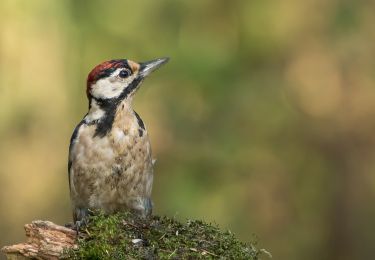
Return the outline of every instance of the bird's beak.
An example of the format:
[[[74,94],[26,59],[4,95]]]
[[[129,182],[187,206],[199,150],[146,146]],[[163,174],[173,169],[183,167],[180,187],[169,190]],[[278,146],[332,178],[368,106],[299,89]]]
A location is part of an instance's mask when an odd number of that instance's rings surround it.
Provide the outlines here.
[[[169,58],[165,57],[164,58],[160,58],[153,60],[145,62],[140,63],[140,71],[139,73],[140,77],[144,78],[146,77],[152,72],[157,69],[161,66],[169,61]]]

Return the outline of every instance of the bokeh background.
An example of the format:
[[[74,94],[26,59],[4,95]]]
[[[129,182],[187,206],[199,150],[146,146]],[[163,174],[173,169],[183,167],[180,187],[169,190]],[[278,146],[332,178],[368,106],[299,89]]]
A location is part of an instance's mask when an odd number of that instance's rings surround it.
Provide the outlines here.
[[[136,97],[134,106],[148,127],[157,163],[153,195],[156,213],[176,217],[180,219],[198,218],[217,223],[224,229],[232,229],[243,241],[250,241],[257,237],[260,246],[270,251],[276,259],[371,259],[375,251],[375,145],[375,29],[375,1],[335,0],[253,0],[221,1],[217,0],[107,1],[1,0],[0,8],[0,246],[22,241],[24,237],[23,225],[35,219],[47,219],[62,224],[71,220],[67,175],[67,154],[71,132],[86,112],[85,79],[91,68],[102,61],[114,58],[128,58],[143,61],[162,56],[171,56],[171,62],[147,79]]]

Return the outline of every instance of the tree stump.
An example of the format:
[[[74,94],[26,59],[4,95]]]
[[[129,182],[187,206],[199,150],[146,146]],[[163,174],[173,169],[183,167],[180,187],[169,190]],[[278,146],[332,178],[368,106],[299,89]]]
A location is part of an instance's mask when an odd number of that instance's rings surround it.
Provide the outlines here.
[[[241,241],[230,231],[223,231],[216,225],[212,225],[200,220],[188,220],[182,223],[174,218],[153,215],[148,218],[144,218],[130,212],[121,212],[109,215],[99,212],[95,212],[87,220],[85,227],[80,229],[78,238],[75,230],[66,227],[60,226],[48,221],[34,221],[30,224],[25,224],[27,242],[5,247],[0,250],[6,254],[8,260],[43,259],[144,259],[243,259],[259,260],[262,255],[271,255],[264,249],[259,249],[254,242],[246,243]]]
[[[75,247],[77,247],[75,243],[76,239],[76,231],[66,227],[57,225],[49,221],[44,221],[38,220],[24,226],[27,238],[27,242],[4,247],[0,250],[5,254],[8,260],[40,259],[59,259],[62,257],[64,249]]]

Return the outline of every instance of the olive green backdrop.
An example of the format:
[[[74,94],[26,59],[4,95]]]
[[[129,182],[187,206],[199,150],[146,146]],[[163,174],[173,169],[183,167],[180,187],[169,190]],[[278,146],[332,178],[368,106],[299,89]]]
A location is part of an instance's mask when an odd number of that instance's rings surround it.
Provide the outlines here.
[[[276,259],[367,259],[373,258],[375,239],[375,173],[375,29],[374,1],[327,0],[261,0],[225,1],[213,0],[113,1],[95,1],[1,0],[0,8],[0,246],[23,240],[23,224],[36,219],[47,219],[62,224],[71,220],[67,175],[67,156],[70,134],[86,112],[85,79],[91,68],[102,61],[114,58],[128,58],[139,61],[165,56],[172,57],[168,64],[145,81],[135,99],[135,108],[145,121],[150,133],[154,154],[157,159],[153,196],[156,213],[180,218],[201,218],[232,230],[244,241],[253,240],[256,233],[261,247],[268,249]]]

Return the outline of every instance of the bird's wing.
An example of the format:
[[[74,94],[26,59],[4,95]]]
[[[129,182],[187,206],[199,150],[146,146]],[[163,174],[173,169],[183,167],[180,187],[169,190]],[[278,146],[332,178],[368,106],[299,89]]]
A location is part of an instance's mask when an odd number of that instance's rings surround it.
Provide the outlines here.
[[[72,159],[71,153],[77,138],[78,134],[78,132],[80,128],[84,123],[85,125],[85,120],[83,119],[75,128],[71,137],[69,146],[69,150],[68,167],[68,173],[69,185],[69,189],[71,189],[71,167],[73,162]]]

